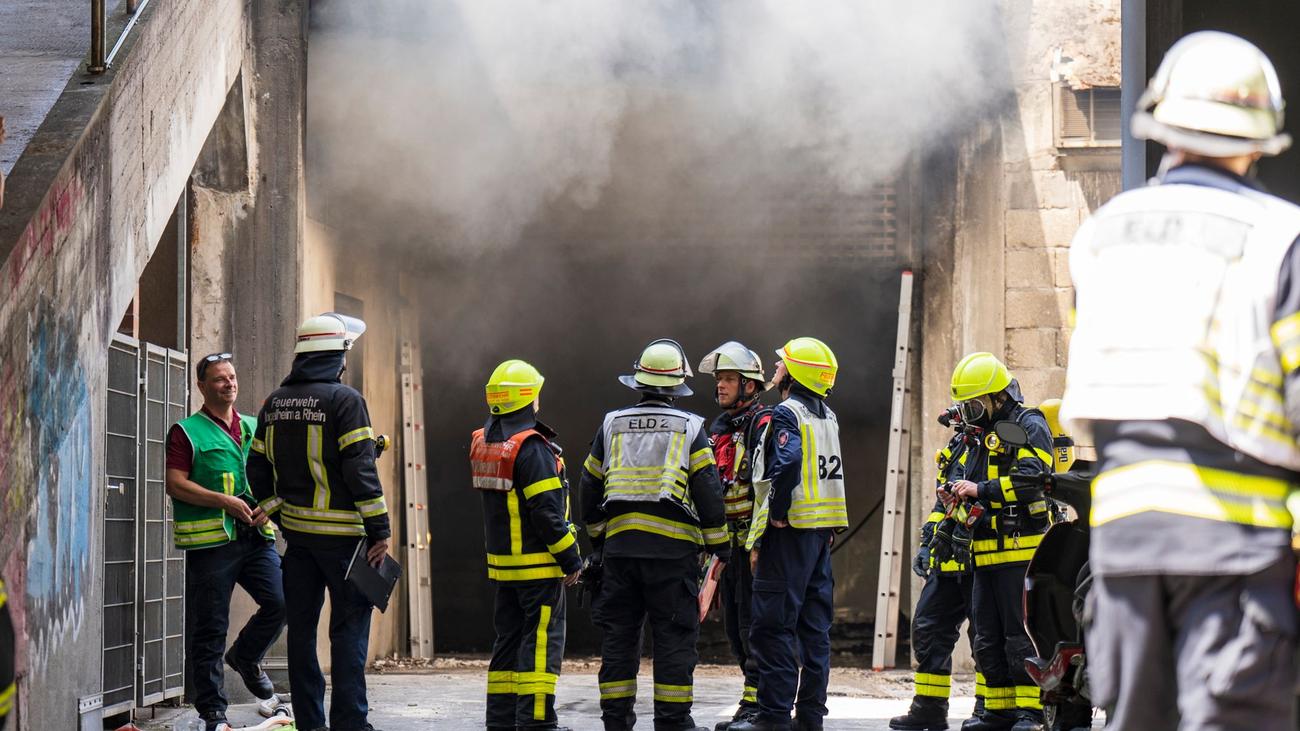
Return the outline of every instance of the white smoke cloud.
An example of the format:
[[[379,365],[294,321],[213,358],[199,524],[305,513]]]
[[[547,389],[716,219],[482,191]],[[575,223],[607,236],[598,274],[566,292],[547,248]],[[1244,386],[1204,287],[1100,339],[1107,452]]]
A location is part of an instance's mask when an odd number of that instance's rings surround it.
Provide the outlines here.
[[[998,61],[1002,34],[996,0],[913,3],[879,0],[717,0],[375,0],[363,3],[334,0],[317,4],[310,50],[309,161],[315,199],[327,218],[371,217],[413,224],[388,235],[451,252],[492,250],[511,245],[552,206],[595,207],[608,189],[625,146],[636,146],[638,184],[644,199],[629,204],[653,208],[654,196],[673,191],[684,176],[724,198],[742,195],[792,161],[819,172],[827,185],[847,194],[858,194],[892,175],[913,151],[939,137],[962,134],[1010,86]]]

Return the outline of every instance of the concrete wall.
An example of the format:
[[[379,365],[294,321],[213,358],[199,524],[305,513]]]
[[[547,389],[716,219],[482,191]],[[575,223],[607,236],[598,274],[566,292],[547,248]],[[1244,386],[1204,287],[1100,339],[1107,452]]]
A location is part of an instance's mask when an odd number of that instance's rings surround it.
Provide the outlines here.
[[[1068,315],[1072,300],[1067,260],[1068,245],[1083,217],[1120,190],[1119,150],[1071,152],[1054,147],[1053,84],[1077,87],[1119,85],[1119,0],[1007,0],[1002,4],[1007,42],[1001,68],[1010,88],[1006,100],[999,103],[1000,116],[972,129],[963,139],[928,150],[923,162],[922,283],[920,449],[912,470],[909,547],[917,545],[919,525],[934,502],[935,452],[952,435],[933,418],[950,403],[948,383],[953,366],[966,353],[985,349],[1004,359],[1020,381],[1029,404],[1062,395],[1068,343]],[[913,601],[921,583],[911,578]],[[967,655],[962,642],[958,655]]]
[[[245,5],[238,0],[178,0],[150,5],[112,71],[101,77],[75,76],[12,173],[0,224],[0,278],[6,293],[0,305],[0,398],[6,406],[0,420],[0,438],[7,446],[0,460],[0,570],[6,579],[18,628],[19,728],[77,728],[77,697],[100,692],[101,584],[103,472],[104,376],[108,342],[174,206],[243,59],[246,39]]]

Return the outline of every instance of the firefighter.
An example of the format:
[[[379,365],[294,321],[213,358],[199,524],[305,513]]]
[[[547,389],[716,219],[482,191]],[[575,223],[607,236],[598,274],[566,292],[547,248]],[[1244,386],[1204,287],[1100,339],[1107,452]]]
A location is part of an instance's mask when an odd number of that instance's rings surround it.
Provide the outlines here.
[[[988,352],[967,355],[956,365],[951,382],[951,395],[960,407],[962,422],[984,431],[965,459],[964,476],[950,484],[951,494],[984,511],[974,526],[972,551],[975,568],[970,606],[975,626],[975,654],[985,680],[985,712],[964,722],[962,731],[1034,731],[1042,727],[1043,715],[1040,691],[1025,671],[1024,662],[1034,651],[1024,627],[1023,588],[1025,567],[1050,524],[1050,508],[1041,488],[1014,489],[1006,477],[1011,474],[1035,475],[1051,471],[1053,438],[1043,413],[1025,408],[1019,386],[1003,363]],[[1002,445],[993,433],[993,425],[1004,420],[1017,422],[1027,431],[1028,445]]]
[[[757,509],[746,544],[749,549],[759,548],[755,565],[750,642],[758,670],[757,714],[730,727],[731,731],[791,729],[791,710],[795,711],[794,727],[808,731],[820,731],[827,711],[826,696],[830,667],[830,628],[833,617],[833,580],[830,557],[833,532],[848,527],[838,420],[824,402],[834,384],[839,365],[831,349],[818,339],[803,337],[793,339],[777,352],[781,359],[774,376],[784,400],[774,410],[762,450],[756,457],[755,474],[760,474],[758,464],[763,465],[763,481],[756,485]]]
[[[248,464],[249,479],[261,509],[281,526],[288,546],[282,557],[288,636],[287,645],[291,700],[299,729],[325,729],[324,682],[316,652],[317,629],[325,593],[330,596],[331,699],[328,728],[369,731],[365,673],[372,605],[345,577],[351,559],[365,541],[365,559],[378,568],[389,548],[390,526],[385,499],[375,466],[375,441],[365,400],[357,391],[341,383],[347,351],[366,328],[362,321],[332,312],[307,319],[299,327],[291,372],[261,407]]]
[[[642,394],[637,405],[607,413],[593,441],[581,482],[582,514],[594,547],[603,554],[603,581],[593,608],[593,619],[603,631],[599,688],[603,723],[606,731],[626,731],[633,728],[643,622],[648,618],[653,641],[654,677],[654,726],[661,731],[708,731],[696,725],[690,714],[693,698],[693,673],[698,658],[700,555],[705,550],[725,562],[730,556],[722,490],[701,417],[673,406],[674,399],[692,394],[684,379],[692,374],[682,347],[673,340],[662,339],[649,343],[634,366],[634,374],[619,377],[622,383]]]
[[[1300,479],[1300,251],[1300,209],[1263,191],[1250,173],[1260,156],[1279,154],[1291,141],[1282,129],[1283,101],[1274,67],[1257,47],[1229,34],[1199,31],[1174,44],[1138,104],[1132,127],[1134,136],[1163,143],[1168,151],[1152,184],[1119,195],[1096,212],[1078,231],[1069,255],[1077,308],[1062,416],[1098,449],[1099,469],[1092,489],[1090,562],[1093,584],[1086,611],[1089,684],[1093,700],[1107,709],[1108,727],[1119,729],[1292,729],[1296,666],[1295,562],[1290,545],[1292,518],[1285,500]]]
[[[565,645],[565,587],[576,585],[582,563],[569,515],[569,498],[560,446],[554,443],[555,432],[536,418],[544,378],[535,367],[522,360],[506,360],[493,371],[484,389],[490,415],[484,427],[474,432],[469,449],[473,488],[482,492],[488,577],[496,587],[494,618],[496,637],[488,670],[486,724],[489,730],[556,729],[555,692]]]
[[[724,411],[709,425],[709,435],[724,492],[724,500],[732,555],[742,553],[753,513],[752,456],[771,417],[771,409],[761,403],[760,398],[766,388],[762,362],[756,353],[738,342],[729,341],[707,355],[700,364],[699,371],[715,377],[715,401]],[[747,559],[728,562],[722,571],[721,582],[724,623],[731,650],[744,675],[742,694],[738,709],[732,720],[717,723],[714,731],[724,731],[733,723],[757,713],[757,667],[749,647],[753,576]]]
[[[914,698],[907,714],[890,719],[890,728],[902,731],[928,731],[948,728],[947,720],[951,687],[952,653],[960,636],[961,625],[969,619],[973,578],[969,546],[971,537],[965,522],[969,514],[963,505],[941,493],[921,530],[921,540],[913,564],[913,572],[925,581],[914,609],[911,638],[917,666],[914,678]],[[966,447],[972,436],[960,428],[947,445],[936,453],[938,488],[963,478],[971,451]],[[975,718],[984,712],[984,678],[976,665]],[[974,654],[974,625],[971,621],[966,629]]]

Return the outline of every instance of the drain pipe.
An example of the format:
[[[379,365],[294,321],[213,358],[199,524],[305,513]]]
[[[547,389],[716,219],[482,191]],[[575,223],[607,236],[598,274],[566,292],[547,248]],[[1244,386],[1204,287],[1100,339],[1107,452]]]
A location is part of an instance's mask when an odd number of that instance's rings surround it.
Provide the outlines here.
[[[105,34],[106,36],[106,15],[105,0],[91,0],[91,50],[88,65],[88,71],[93,74],[103,74],[107,68]]]

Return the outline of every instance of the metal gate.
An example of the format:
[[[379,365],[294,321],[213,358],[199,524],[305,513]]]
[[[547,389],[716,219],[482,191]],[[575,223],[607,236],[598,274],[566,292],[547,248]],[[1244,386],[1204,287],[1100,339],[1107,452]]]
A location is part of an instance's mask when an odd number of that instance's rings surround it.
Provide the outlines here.
[[[106,404],[105,567],[104,576],[103,703],[105,716],[182,695],[184,688],[184,554],[171,545],[171,505],[165,494],[165,443],[168,426],[186,415],[188,399],[188,360],[186,354],[118,335],[109,347]]]

